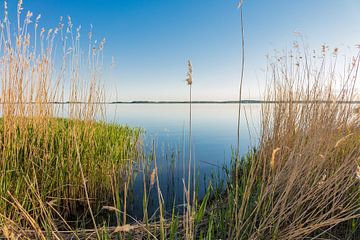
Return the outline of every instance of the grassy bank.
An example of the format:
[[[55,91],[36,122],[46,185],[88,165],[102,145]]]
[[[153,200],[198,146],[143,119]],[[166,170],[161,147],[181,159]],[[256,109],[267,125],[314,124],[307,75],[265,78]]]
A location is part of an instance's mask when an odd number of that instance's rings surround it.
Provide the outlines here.
[[[350,61],[338,66],[338,48],[331,51],[324,46],[317,52],[301,49],[297,45],[290,51],[269,59],[267,71],[268,84],[262,109],[260,137],[255,150],[251,150],[244,158],[239,159],[235,150],[224,188],[214,189],[210,186],[203,199],[198,199],[196,189],[196,171],[192,167],[196,160],[191,157],[191,127],[189,131],[189,140],[184,141],[183,150],[183,182],[184,200],[178,213],[178,202],[171,213],[166,212],[164,199],[160,188],[155,141],[151,152],[143,154],[140,144],[140,130],[104,123],[104,93],[99,80],[102,72],[101,61],[105,41],[97,42],[92,40],[92,32],[88,34],[89,42],[88,57],[84,61],[80,42],[80,28],[74,29],[70,16],[65,24],[62,19],[54,30],[38,29],[40,17],[35,18],[33,31],[37,38],[28,33],[32,16],[30,12],[21,19],[22,3],[18,1],[18,32],[10,33],[10,23],[6,17],[1,27],[0,72],[1,79],[0,110],[2,116],[0,123],[0,236],[10,239],[20,238],[37,239],[240,239],[356,239],[360,234],[360,112],[354,102],[359,100],[356,91],[360,61],[359,54],[349,57]],[[142,174],[144,195],[142,199],[132,196],[143,203],[144,218],[140,221],[127,215],[129,192],[134,174]],[[159,207],[153,216],[148,216],[149,196],[156,191],[156,200]],[[192,66],[189,62],[188,84],[192,86]],[[67,106],[51,104],[57,102],[69,102]],[[190,155],[185,156],[185,144],[190,150]],[[60,51],[60,60],[54,57],[56,51]],[[191,87],[189,117],[191,123]],[[132,166],[138,163],[136,173]]]
[[[308,50],[295,48],[283,55],[270,58],[268,72],[270,86],[267,91],[267,99],[277,101],[273,104],[263,104],[261,134],[257,150],[251,153],[240,162],[238,171],[232,169],[226,194],[217,196],[214,203],[207,208],[207,220],[204,226],[198,228],[196,237],[207,236],[207,239],[346,239],[357,239],[360,235],[360,119],[359,108],[349,103],[358,99],[357,86],[359,62],[359,54],[355,54],[350,62],[345,62],[341,68],[347,70],[342,74],[337,74],[338,49],[331,51],[323,46],[319,52],[310,55]],[[238,182],[238,194],[236,195],[236,182]],[[327,102],[318,103],[320,99]]]
[[[47,119],[25,118],[0,119],[0,153],[1,157],[0,196],[0,219],[4,224],[8,220],[24,228],[30,227],[30,222],[24,220],[24,213],[43,229],[48,228],[49,220],[58,221],[62,218],[71,221],[77,221],[81,224],[86,225],[86,219],[90,218],[88,202],[96,216],[103,205],[114,204],[114,188],[119,193],[127,181],[131,171],[132,164],[137,158],[139,143],[139,130],[113,125],[88,121],[58,119],[52,118]]]
[[[6,1],[4,1],[4,17],[0,25],[0,111],[1,115],[0,124],[0,237],[13,238],[53,238],[62,230],[66,231],[81,228],[96,228],[108,216],[100,212],[103,206],[110,205],[120,206],[120,192],[127,191],[131,176],[133,163],[138,159],[140,130],[101,122],[105,116],[103,104],[105,98],[101,81],[102,69],[102,57],[105,40],[99,41],[93,40],[91,29],[88,35],[88,51],[81,49],[81,27],[75,28],[70,17],[66,19],[60,18],[58,23],[54,28],[46,29],[40,26],[41,15],[35,16],[29,11],[23,15],[22,1],[18,1],[17,10],[17,25],[11,25]],[[67,105],[52,104],[68,101]]]

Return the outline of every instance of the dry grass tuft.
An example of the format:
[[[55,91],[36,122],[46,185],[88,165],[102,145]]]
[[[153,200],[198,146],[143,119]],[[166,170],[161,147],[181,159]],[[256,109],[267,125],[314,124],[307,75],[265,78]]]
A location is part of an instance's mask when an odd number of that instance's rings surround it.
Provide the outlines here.
[[[239,239],[261,239],[265,238],[284,239],[301,239],[309,237],[337,237],[343,239],[358,231],[356,223],[360,216],[360,182],[356,176],[360,158],[360,116],[354,113],[357,98],[355,89],[359,65],[359,54],[356,55],[350,63],[346,63],[347,74],[341,75],[337,72],[337,55],[327,53],[324,46],[317,57],[308,54],[307,48],[302,53],[297,48],[283,55],[269,59],[269,79],[271,83],[267,93],[267,99],[275,104],[263,104],[261,136],[259,148],[255,154],[249,156],[241,166],[239,201],[242,205],[238,211],[237,225],[233,228],[232,237]]]

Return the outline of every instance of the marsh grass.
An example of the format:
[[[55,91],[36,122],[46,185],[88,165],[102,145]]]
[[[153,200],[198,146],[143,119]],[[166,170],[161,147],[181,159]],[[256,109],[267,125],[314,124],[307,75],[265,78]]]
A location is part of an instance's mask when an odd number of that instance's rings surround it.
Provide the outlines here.
[[[353,104],[354,100],[358,100],[356,92],[360,55],[356,54],[339,66],[339,49],[330,50],[325,45],[318,51],[311,51],[297,43],[288,51],[268,58],[268,87],[264,98],[272,104],[263,104],[261,132],[258,145],[240,160],[237,145],[233,155],[231,170],[224,169],[228,175],[226,188],[213,188],[210,184],[204,197],[199,201],[196,197],[196,175],[191,176],[191,128],[189,134],[189,154],[188,169],[185,169],[185,142],[182,150],[183,156],[184,190],[183,217],[177,213],[175,200],[169,217],[164,208],[165,204],[161,190],[155,142],[148,162],[146,152],[139,148],[140,130],[105,123],[101,121],[105,113],[103,106],[104,94],[100,84],[102,51],[106,40],[96,44],[92,39],[92,32],[88,34],[89,45],[87,59],[83,59],[80,41],[80,28],[75,29],[70,17],[65,25],[62,18],[57,26],[51,30],[39,29],[40,15],[32,22],[32,12],[22,17],[22,1],[18,2],[17,19],[17,32],[12,34],[5,1],[5,19],[1,22],[0,51],[1,100],[0,141],[0,235],[10,239],[18,238],[31,239],[63,239],[67,238],[86,239],[254,239],[303,239],[308,238],[355,239],[359,234],[360,200],[360,116],[358,107]],[[134,172],[133,162],[140,158],[143,181],[143,221],[138,221],[127,214],[128,192]],[[149,196],[153,188],[160,208],[152,217],[148,215]],[[190,62],[187,81],[190,86],[190,122],[191,118],[191,104],[192,66]],[[55,50],[60,48],[61,58],[55,58]],[[68,102],[66,106],[52,103]],[[67,119],[60,118],[65,110]]]
[[[342,62],[338,59],[339,49],[332,51],[324,46],[317,52],[295,44],[289,52],[283,52],[268,59],[268,86],[264,99],[270,102],[262,106],[262,119],[260,138],[255,149],[250,149],[248,154],[237,162],[237,149],[234,150],[232,165],[228,175],[228,182],[225,189],[209,189],[203,199],[192,204],[190,214],[186,213],[184,218],[177,218],[173,215],[163,227],[170,230],[164,233],[175,232],[170,226],[176,226],[179,238],[192,239],[314,239],[355,239],[359,234],[360,204],[359,200],[360,194],[359,164],[360,154],[360,116],[356,105],[357,97],[356,90],[360,60],[358,52],[348,61]],[[339,69],[346,69],[340,74]],[[184,189],[185,196],[189,189]],[[175,218],[180,221],[175,225]]]
[[[13,31],[8,14],[7,2],[5,1],[4,18],[0,23],[0,74],[1,78],[0,103],[0,111],[2,115],[0,122],[0,233],[8,238],[23,236],[29,236],[25,231],[32,231],[32,235],[41,239],[57,237],[60,231],[93,226],[96,230],[99,223],[102,206],[112,204],[114,196],[112,189],[126,192],[126,183],[131,175],[132,162],[137,159],[140,130],[104,123],[104,109],[102,104],[104,97],[101,81],[102,57],[105,40],[97,44],[89,32],[89,47],[87,59],[83,55],[80,42],[81,27],[74,29],[71,17],[67,17],[67,24],[62,17],[54,29],[39,29],[40,15],[34,19],[30,11],[23,17],[22,0],[17,3],[17,30]],[[95,231],[98,238],[100,233]],[[66,105],[53,103],[67,103]]]
[[[261,136],[257,149],[251,152],[240,162],[237,170],[233,169],[226,195],[214,200],[220,204],[227,200],[227,209],[213,204],[214,209],[209,214],[210,219],[217,219],[217,222],[210,221],[208,229],[212,229],[211,237],[220,238],[243,239],[283,239],[328,238],[351,239],[359,234],[358,220],[360,216],[360,183],[357,174],[360,156],[360,119],[353,101],[357,99],[355,88],[358,78],[359,54],[355,54],[353,58],[340,68],[347,70],[341,74],[337,73],[338,51],[323,50],[310,52],[308,49],[297,46],[292,50],[270,58],[268,71],[269,81],[266,98],[274,103],[263,105],[262,116]],[[231,220],[231,216],[237,216],[236,225],[228,224]],[[240,203],[238,208],[232,204],[234,197]]]
[[[262,119],[260,139],[255,149],[250,149],[248,154],[236,163],[237,153],[235,148],[233,156],[233,164],[228,172],[228,182],[225,189],[208,189],[202,201],[197,201],[192,207],[193,227],[188,222],[188,218],[178,218],[174,215],[168,220],[169,224],[163,225],[165,229],[170,229],[168,237],[175,236],[170,233],[175,231],[169,226],[177,226],[178,238],[193,239],[356,239],[360,233],[359,223],[360,215],[360,180],[359,176],[360,142],[360,117],[357,104],[358,96],[356,90],[360,60],[358,52],[348,61],[342,62],[338,59],[339,49],[332,51],[323,45],[319,51],[311,51],[296,44],[289,52],[283,52],[268,59],[268,86],[265,97],[269,103],[262,106]],[[346,70],[339,73],[339,69]]]

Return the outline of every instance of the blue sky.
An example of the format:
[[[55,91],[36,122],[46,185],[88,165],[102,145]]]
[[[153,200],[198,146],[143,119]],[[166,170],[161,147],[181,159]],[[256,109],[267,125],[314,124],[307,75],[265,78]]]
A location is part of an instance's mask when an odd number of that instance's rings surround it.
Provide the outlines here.
[[[24,9],[33,11],[35,15],[42,13],[41,25],[48,28],[53,27],[58,22],[59,16],[71,15],[74,25],[81,25],[85,35],[91,23],[94,27],[95,39],[105,37],[107,41],[105,49],[105,64],[109,65],[113,56],[116,62],[116,68],[104,76],[108,98],[122,100],[184,100],[187,96],[187,89],[184,81],[186,72],[186,60],[191,58],[194,68],[194,79],[193,92],[195,100],[215,100],[236,99],[240,72],[240,55],[241,41],[239,12],[236,7],[238,1],[230,0],[24,0]],[[301,32],[306,38],[311,47],[318,48],[324,43],[341,48],[347,46],[353,46],[360,42],[360,1],[356,0],[245,0],[244,11],[246,38],[246,66],[244,88],[244,98],[260,99],[259,91],[264,83],[264,74],[262,70],[266,67],[265,55],[275,49],[284,49],[290,46],[295,38],[293,32]],[[10,1],[10,11],[16,12],[16,1]]]

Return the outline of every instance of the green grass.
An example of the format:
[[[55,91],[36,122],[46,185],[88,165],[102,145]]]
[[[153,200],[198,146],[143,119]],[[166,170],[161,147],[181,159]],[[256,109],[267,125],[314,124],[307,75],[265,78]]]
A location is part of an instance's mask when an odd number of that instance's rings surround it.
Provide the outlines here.
[[[283,239],[325,238],[354,239],[360,234],[360,110],[350,103],[360,100],[355,95],[360,63],[360,53],[345,59],[352,59],[343,66],[337,66],[339,49],[329,53],[326,46],[322,46],[320,52],[299,48],[298,43],[293,49],[268,59],[267,75],[269,84],[263,104],[259,141],[256,150],[250,152],[239,162],[236,148],[225,189],[213,189],[209,187],[203,199],[197,199],[195,171],[192,177],[190,154],[188,169],[188,179],[184,181],[184,192],[186,196],[184,216],[179,216],[174,207],[170,219],[164,210],[165,203],[161,192],[157,166],[151,170],[151,161],[156,161],[156,150],[143,154],[140,143],[141,130],[93,120],[105,118],[104,105],[105,95],[99,78],[102,74],[102,59],[105,40],[98,43],[92,39],[92,32],[88,33],[89,41],[89,51],[80,49],[80,28],[74,29],[70,16],[65,25],[62,19],[54,29],[46,33],[38,28],[39,17],[31,21],[32,14],[25,15],[25,23],[21,22],[22,1],[19,1],[17,11],[20,29],[14,31],[6,17],[2,23],[0,45],[0,59],[4,67],[0,68],[1,84],[0,93],[2,118],[0,122],[0,235],[10,239],[18,237],[33,239],[67,238],[71,236],[76,238],[129,239],[135,238],[186,239],[204,238],[209,239]],[[128,194],[135,172],[132,166],[142,161],[144,178],[144,196],[143,201],[144,223],[134,220],[128,225],[127,207]],[[150,191],[154,186],[160,211],[154,216],[148,216],[147,209],[149,202]],[[50,104],[56,102],[69,102],[67,112],[62,106]],[[63,114],[69,115],[69,119],[55,118]],[[88,52],[88,59],[82,59],[83,52]],[[188,144],[192,149],[190,128]],[[146,177],[146,172],[153,173]]]
[[[51,205],[64,219],[71,220],[80,219],[87,216],[87,199],[94,211],[100,210],[102,206],[113,204],[113,188],[121,189],[131,171],[131,166],[138,157],[140,130],[122,126],[88,121],[57,119],[45,119],[15,118],[10,120],[0,119],[0,153],[1,157],[0,172],[0,212],[7,218],[22,224],[19,206],[14,206],[8,203],[18,200],[24,208],[39,224],[47,220],[39,205],[40,201]],[[84,188],[81,170],[86,180],[86,189]]]

